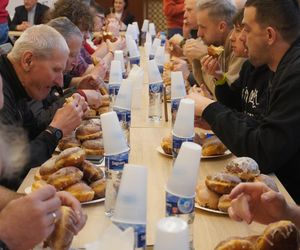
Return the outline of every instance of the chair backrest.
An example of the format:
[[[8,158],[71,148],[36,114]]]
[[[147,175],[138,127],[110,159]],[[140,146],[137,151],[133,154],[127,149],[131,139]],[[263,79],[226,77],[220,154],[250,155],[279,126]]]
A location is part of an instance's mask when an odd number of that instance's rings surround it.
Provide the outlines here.
[[[7,54],[9,53],[12,48],[12,44],[10,43],[7,43],[0,45],[0,55]]]

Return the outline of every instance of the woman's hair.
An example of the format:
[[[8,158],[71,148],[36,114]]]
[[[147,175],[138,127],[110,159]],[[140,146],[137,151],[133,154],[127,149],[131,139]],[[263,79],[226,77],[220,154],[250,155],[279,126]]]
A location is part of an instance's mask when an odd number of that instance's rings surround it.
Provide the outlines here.
[[[83,32],[87,31],[91,31],[93,26],[93,17],[88,6],[79,0],[57,0],[54,4],[54,8],[51,10],[49,14],[49,18],[52,19],[60,17],[66,17],[73,23]]]
[[[237,27],[242,27],[242,23],[244,16],[244,9],[240,9],[237,13],[233,18],[233,25]]]

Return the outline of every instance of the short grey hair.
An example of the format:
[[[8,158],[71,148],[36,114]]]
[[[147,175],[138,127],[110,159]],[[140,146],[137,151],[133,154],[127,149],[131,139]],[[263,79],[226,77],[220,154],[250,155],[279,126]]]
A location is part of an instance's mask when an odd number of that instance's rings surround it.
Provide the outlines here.
[[[61,34],[53,28],[44,24],[36,25],[29,28],[24,31],[24,32],[16,42],[13,48],[9,54],[13,60],[17,61],[21,59],[22,56],[25,51],[30,51],[37,57],[42,59],[46,59],[51,58],[54,50],[58,50],[61,52],[65,52],[69,55],[69,49],[67,44],[65,40]]]
[[[79,39],[83,40],[83,35],[77,26],[73,23],[66,17],[59,17],[54,19],[53,19],[49,22],[47,24],[59,32],[65,39],[68,43],[69,39],[70,39],[75,36],[81,38]]]
[[[232,22],[233,18],[237,12],[237,9],[235,3],[231,0],[197,0],[197,9],[198,11],[207,9],[208,11],[208,15],[213,18],[217,20],[222,20],[226,21],[227,24],[232,27],[233,26]]]

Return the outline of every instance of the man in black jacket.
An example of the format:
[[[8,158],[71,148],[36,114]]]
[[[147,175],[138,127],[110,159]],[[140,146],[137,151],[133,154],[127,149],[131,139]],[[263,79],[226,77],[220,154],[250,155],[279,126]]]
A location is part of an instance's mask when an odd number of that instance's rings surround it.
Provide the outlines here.
[[[33,25],[41,24],[43,21],[44,16],[46,12],[49,8],[48,6],[38,3],[37,0],[24,0],[24,5],[19,6],[15,8],[15,13],[12,21],[10,25],[10,30],[24,31],[24,30]]]
[[[62,136],[70,134],[80,123],[84,112],[86,111],[87,105],[82,97],[78,94],[73,94],[73,101],[57,110],[50,124],[46,129],[40,128],[32,112],[28,106],[28,101],[32,99],[39,100],[45,99],[53,86],[62,87],[63,81],[63,74],[69,54],[69,50],[64,38],[54,29],[46,25],[39,25],[27,29],[17,41],[12,50],[7,56],[0,56],[0,70],[3,80],[4,106],[0,113],[0,120],[5,124],[23,127],[28,134],[29,142],[29,161],[24,170],[24,175],[32,167],[38,166],[51,157],[52,154]],[[13,182],[6,182],[2,181],[1,184],[11,188],[16,188],[20,178]]]
[[[300,182],[300,112],[300,83],[300,13],[297,1],[293,0],[248,0],[246,4],[243,21],[250,62],[256,67],[266,64],[272,72],[270,75],[267,100],[267,108],[265,116],[259,121],[245,114],[237,113],[219,103],[196,94],[191,94],[190,97],[195,100],[196,114],[202,116],[210,124],[212,129],[223,142],[235,155],[252,157],[258,162],[261,172],[266,173],[274,172],[285,186],[296,202],[300,202],[300,190],[298,186]]]

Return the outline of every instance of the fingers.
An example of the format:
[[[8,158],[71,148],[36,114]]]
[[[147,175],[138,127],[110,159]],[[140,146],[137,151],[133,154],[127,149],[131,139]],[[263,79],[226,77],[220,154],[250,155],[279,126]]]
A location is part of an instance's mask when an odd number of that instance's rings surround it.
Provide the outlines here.
[[[28,197],[32,197],[30,198],[35,199],[42,201],[45,201],[55,196],[56,192],[56,190],[53,186],[49,185],[48,185],[44,187],[35,191],[28,195]]]
[[[253,219],[253,215],[251,213],[250,208],[251,198],[249,195],[245,194],[240,194],[237,198],[231,201],[230,212],[230,217],[238,221],[244,220],[249,224],[251,223]]]
[[[242,193],[248,194],[251,195],[259,195],[262,193],[270,190],[265,184],[257,182],[258,183],[242,183],[235,187],[231,192],[229,196],[230,199],[234,199],[240,195]]]
[[[76,215],[77,221],[79,221],[82,216],[82,210],[80,202],[73,196],[70,193],[63,191],[59,192],[57,192],[57,195],[61,201],[62,205],[65,205],[71,207],[74,211]]]

